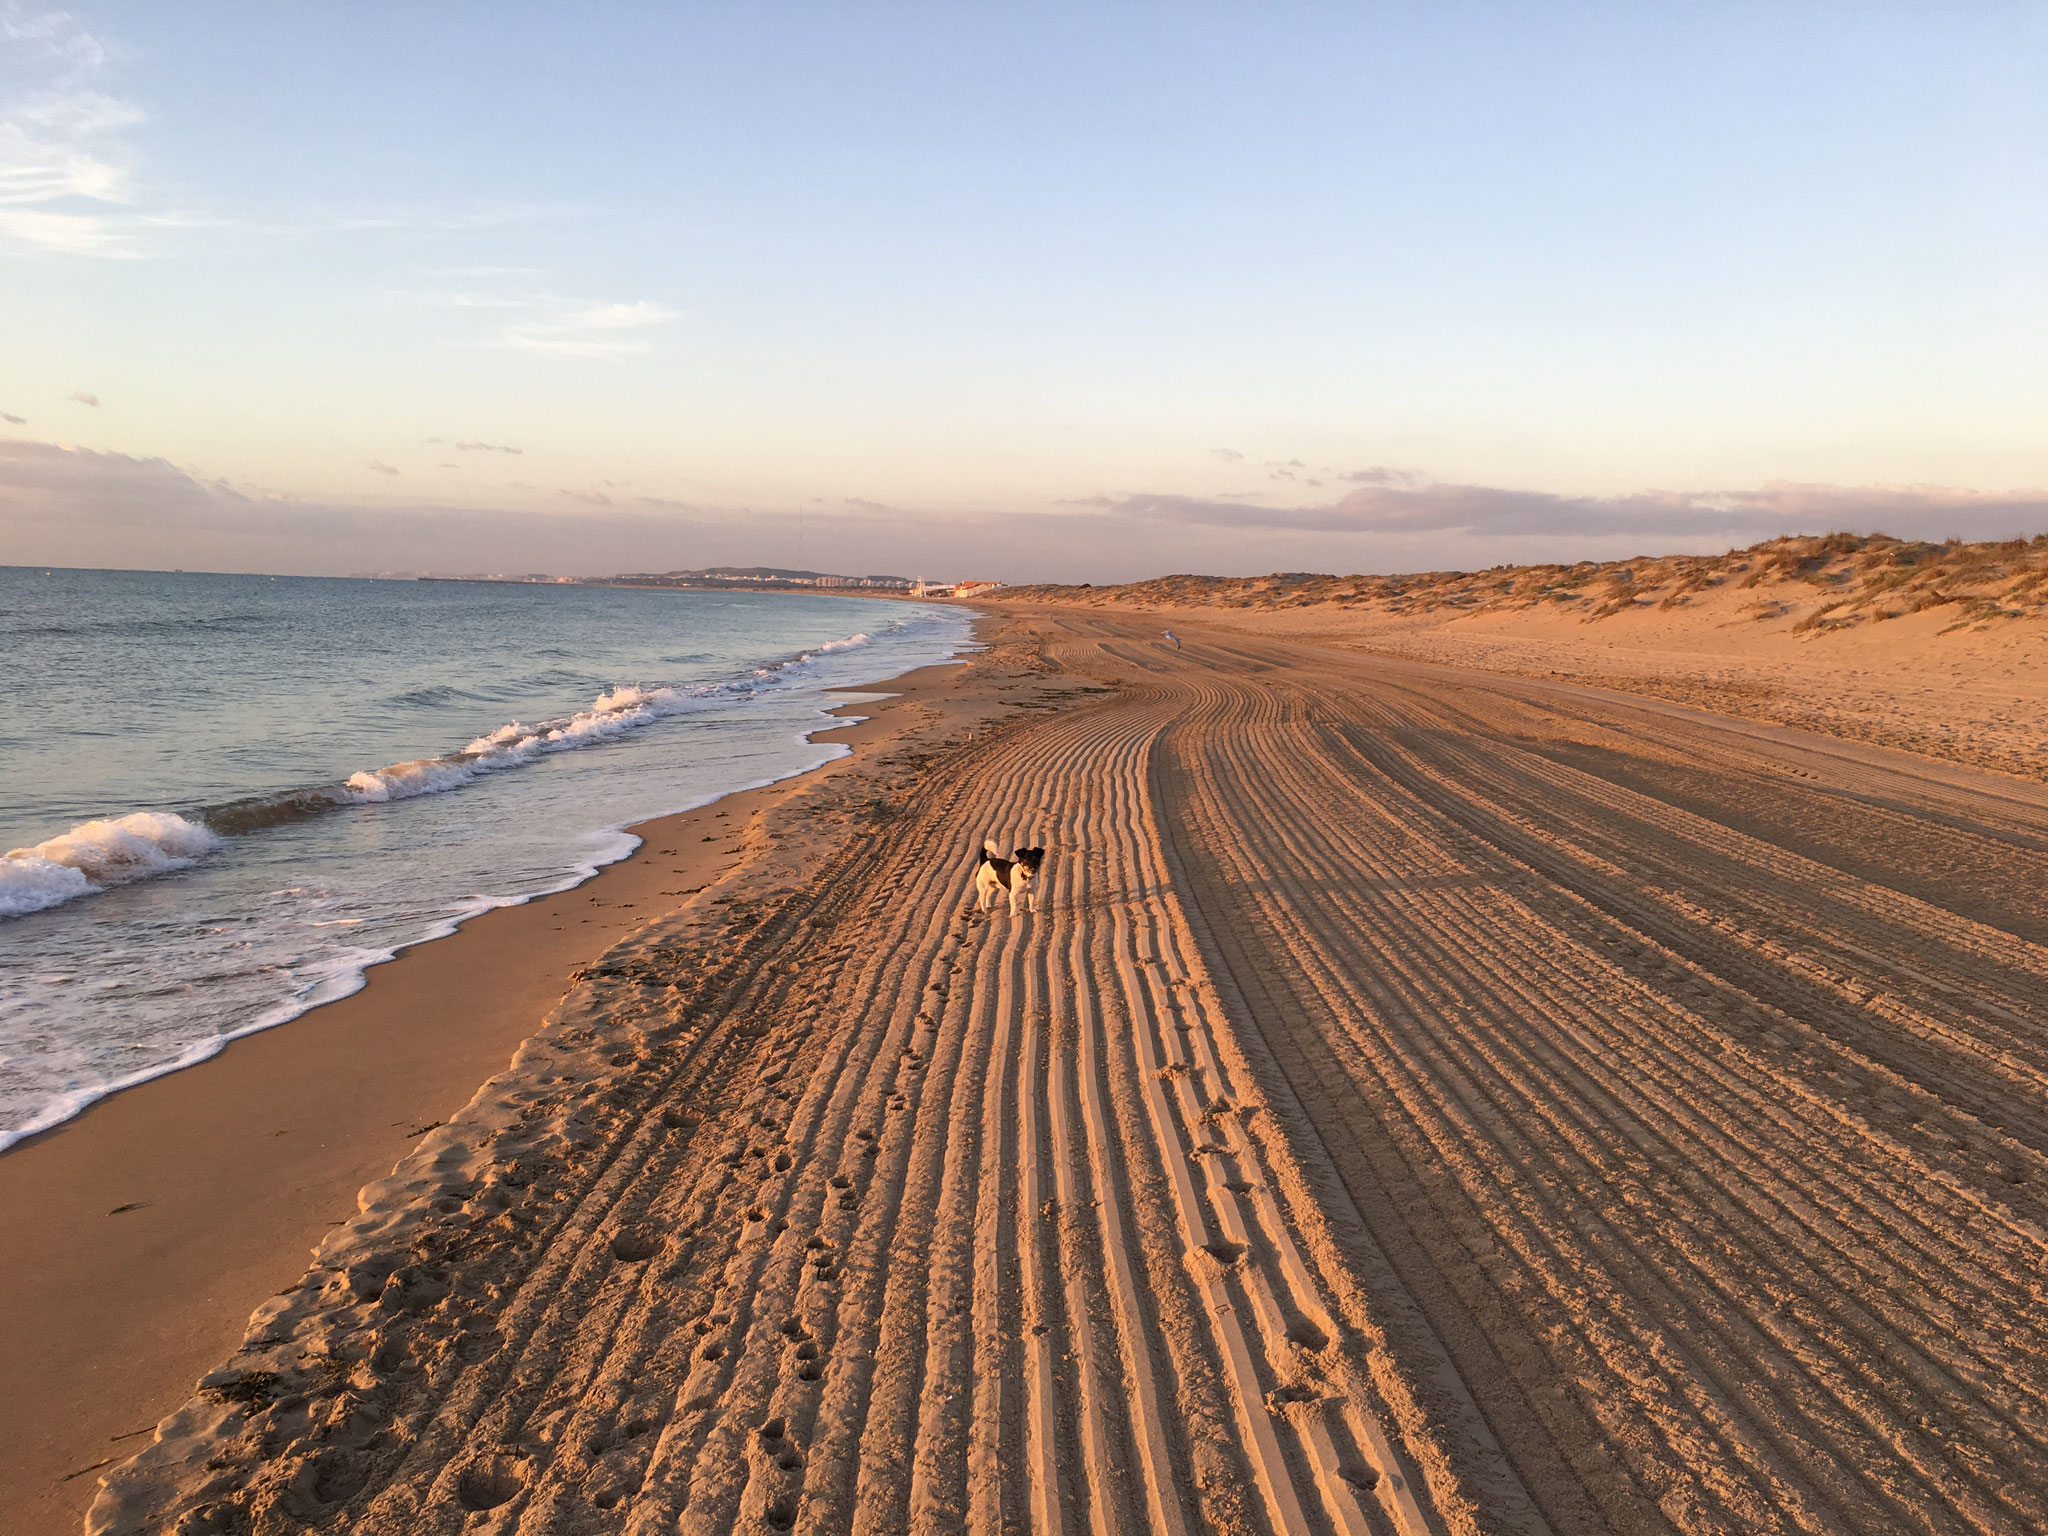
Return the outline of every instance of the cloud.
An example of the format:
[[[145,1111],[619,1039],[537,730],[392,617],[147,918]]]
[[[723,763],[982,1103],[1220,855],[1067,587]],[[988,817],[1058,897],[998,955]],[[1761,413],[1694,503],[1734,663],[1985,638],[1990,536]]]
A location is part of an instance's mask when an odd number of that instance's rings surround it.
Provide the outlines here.
[[[396,467],[377,460],[367,461],[367,467],[377,473],[389,476],[397,476],[402,472]]]
[[[800,563],[814,569],[949,574],[989,573],[1008,580],[1119,581],[1184,570],[1244,575],[1273,570],[1396,571],[1481,568],[1498,563],[1714,551],[1784,532],[1883,531],[1907,537],[2009,537],[2048,529],[2048,489],[1993,492],[1929,486],[1848,487],[1780,482],[1741,492],[1572,497],[1467,485],[1367,488],[1323,505],[1279,506],[1166,495],[1102,497],[1068,511],[921,513],[861,499],[820,510],[755,513],[642,495],[619,507],[591,492],[561,491],[556,511],[456,508],[421,502],[370,508],[253,495],[158,460],[0,438],[0,545],[16,563],[344,574],[369,567],[456,572],[513,570],[595,575],[719,564]]]
[[[461,311],[479,311],[500,317],[495,328],[470,344],[527,352],[590,358],[613,358],[651,352],[655,332],[683,317],[680,311],[658,300],[604,301],[569,297],[551,290],[539,274],[528,268],[470,268],[454,275],[483,279],[478,286],[412,296],[421,303]],[[457,444],[490,450],[491,444]]]
[[[605,358],[650,352],[652,345],[651,332],[680,318],[680,313],[656,301],[585,303],[551,300],[528,304],[530,314],[501,328],[497,344],[517,350],[590,358]]]
[[[559,496],[598,506],[610,506],[612,502],[610,497],[595,489],[579,490],[563,489],[556,492]]]
[[[1241,453],[1227,448],[1214,448],[1208,451],[1213,458],[1223,462],[1233,462],[1242,460],[1245,456]]]
[[[490,452],[512,455],[520,455],[524,450],[515,446],[496,444],[478,441],[457,441],[452,446],[458,450]],[[439,442],[439,438],[428,441]]]
[[[94,82],[108,62],[107,48],[68,13],[0,9],[0,39],[17,86],[0,99],[0,242],[55,252],[112,256],[135,255],[134,236],[146,221],[125,212],[135,199],[127,131],[146,120],[141,108],[98,89]]]
[[[101,403],[99,397],[94,393],[84,390],[79,390],[73,392],[67,399],[91,407],[98,407]]]
[[[1376,466],[1349,472],[1339,477],[1348,482],[1371,485],[1407,485],[1415,483],[1419,477],[1411,472],[1383,466]]]
[[[0,412],[0,420],[13,425],[26,425],[28,420],[24,417],[5,412]]]

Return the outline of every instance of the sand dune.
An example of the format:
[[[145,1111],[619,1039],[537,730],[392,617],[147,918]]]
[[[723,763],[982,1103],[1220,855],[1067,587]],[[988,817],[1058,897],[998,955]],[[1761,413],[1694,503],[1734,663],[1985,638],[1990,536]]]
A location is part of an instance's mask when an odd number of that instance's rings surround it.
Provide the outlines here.
[[[611,1531],[2014,1531],[2048,1525],[2048,1316],[2040,1286],[2047,1232],[2048,789],[1925,759],[1563,687],[1385,660],[1175,620],[1184,650],[1116,613],[1015,609],[979,674],[1035,706],[974,734],[942,718],[869,777],[844,773],[778,810],[756,863],[606,957],[507,1072],[385,1182],[146,1453],[107,1478],[90,1530]],[[971,853],[986,832],[1049,845],[1048,884],[1037,916],[970,913]],[[785,837],[818,867],[798,883],[765,845]]]
[[[1201,616],[1252,633],[1497,672],[1570,679],[2048,781],[2048,536],[1997,543],[1915,544],[1875,534],[1781,538],[1721,556],[1685,556],[1396,576],[1171,577],[1119,587],[1024,589],[1021,595],[1077,607]]]

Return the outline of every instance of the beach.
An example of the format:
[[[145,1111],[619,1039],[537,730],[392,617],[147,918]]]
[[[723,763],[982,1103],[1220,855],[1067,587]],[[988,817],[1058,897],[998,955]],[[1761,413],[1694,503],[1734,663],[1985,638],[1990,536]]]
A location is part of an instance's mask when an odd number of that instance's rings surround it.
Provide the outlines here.
[[[190,1394],[194,1380],[237,1347],[254,1307],[301,1275],[308,1254],[356,1209],[357,1192],[403,1158],[426,1128],[454,1114],[538,1026],[571,984],[571,977],[616,942],[725,875],[747,856],[725,833],[746,827],[802,781],[791,779],[637,827],[642,847],[575,888],[488,913],[369,972],[363,990],[278,1027],[240,1039],[215,1058],[120,1093],[0,1156],[0,1207],[9,1213],[9,1241],[0,1254],[0,1313],[14,1322],[0,1372],[0,1502],[14,1530],[76,1531],[104,1469]],[[868,754],[889,739],[900,710],[951,681],[956,668],[936,666],[889,682],[890,698],[840,707],[859,723],[812,734]]]
[[[983,653],[902,683],[837,764],[652,829],[643,853],[573,892],[487,917],[416,953],[421,992],[386,1025],[402,1041],[443,965],[504,976],[505,1008],[410,1088],[372,1061],[343,1163],[177,1213],[180,1232],[257,1227],[231,1296],[202,1276],[125,1336],[175,1335],[145,1401],[116,1348],[8,1502],[68,1531],[96,1482],[88,1530],[437,1531],[1423,1531],[2028,1530],[2044,1523],[2047,1328],[2037,1292],[2048,1222],[2046,787],[1990,767],[1589,684],[1398,656],[1220,614],[1156,613],[984,601]],[[71,1142],[93,1206],[48,1214],[34,1282],[72,1344],[151,1286],[140,1243],[90,1300],[110,1248],[68,1242],[140,1188],[96,1169],[178,1168],[184,1143],[149,1139],[144,1094],[248,1126],[219,1162],[259,1163],[270,1131],[312,1123],[329,1063],[308,1043],[337,1004],[106,1104],[0,1161],[0,1178]],[[974,854],[984,838],[1049,848],[1036,911],[971,911]],[[606,901],[575,955],[535,939]],[[235,1061],[276,1052],[220,1113]],[[54,1486],[52,1476],[138,1449],[135,1458]],[[303,1119],[257,1113],[297,1093]]]

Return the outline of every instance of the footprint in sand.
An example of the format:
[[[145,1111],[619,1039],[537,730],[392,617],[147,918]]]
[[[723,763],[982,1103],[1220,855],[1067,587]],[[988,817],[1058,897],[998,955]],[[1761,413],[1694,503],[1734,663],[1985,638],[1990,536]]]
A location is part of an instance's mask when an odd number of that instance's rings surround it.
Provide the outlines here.
[[[648,1229],[636,1227],[621,1230],[612,1237],[610,1247],[613,1257],[620,1262],[640,1262],[652,1257],[659,1249],[660,1241],[657,1235]]]

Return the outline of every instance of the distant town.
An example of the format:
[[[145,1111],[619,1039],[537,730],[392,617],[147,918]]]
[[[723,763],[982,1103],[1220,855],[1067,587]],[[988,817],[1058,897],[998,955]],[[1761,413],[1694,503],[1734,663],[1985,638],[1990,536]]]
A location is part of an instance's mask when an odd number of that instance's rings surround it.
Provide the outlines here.
[[[754,566],[750,567],[717,567],[656,573],[628,573],[599,577],[574,577],[540,573],[479,573],[448,575],[403,571],[372,572],[376,579],[511,584],[595,585],[707,590],[763,590],[784,591],[823,590],[884,593],[921,598],[957,598],[983,594],[1006,585],[994,580],[935,581],[896,575],[850,575]]]

